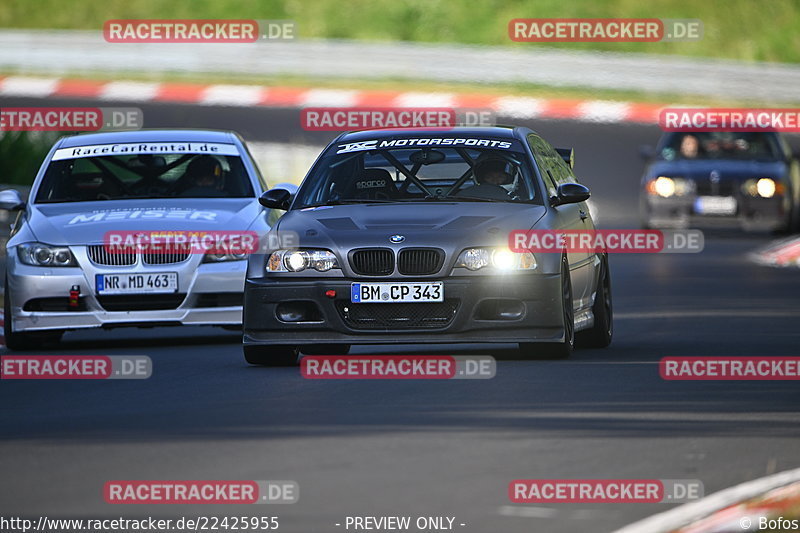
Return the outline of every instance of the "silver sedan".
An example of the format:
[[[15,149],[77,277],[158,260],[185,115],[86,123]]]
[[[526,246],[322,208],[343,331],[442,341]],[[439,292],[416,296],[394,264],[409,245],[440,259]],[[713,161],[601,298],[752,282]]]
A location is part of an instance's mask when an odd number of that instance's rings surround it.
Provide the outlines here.
[[[5,342],[10,349],[31,349],[59,340],[65,330],[130,326],[209,325],[239,328],[242,321],[242,298],[248,248],[237,246],[236,235],[257,238],[269,229],[266,211],[257,202],[266,186],[240,137],[230,132],[189,130],[134,131],[64,137],[53,146],[34,181],[28,203],[15,191],[0,191],[0,207],[18,212],[8,244],[5,286]]]

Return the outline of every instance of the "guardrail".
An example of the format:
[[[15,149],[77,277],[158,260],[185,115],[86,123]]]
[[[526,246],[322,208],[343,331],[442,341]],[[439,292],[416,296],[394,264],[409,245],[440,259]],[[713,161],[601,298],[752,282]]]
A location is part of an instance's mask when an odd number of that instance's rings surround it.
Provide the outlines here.
[[[309,77],[372,79],[403,79],[473,83],[525,83],[558,87],[629,90],[651,93],[696,95],[756,101],[762,104],[799,101],[796,87],[800,86],[800,66],[787,64],[746,62],[644,54],[572,51],[545,48],[540,46],[523,47],[305,40],[243,44],[163,44],[141,43],[112,44],[104,42],[101,31],[32,30],[1,30],[0,35],[0,69],[29,74],[77,74],[91,72],[114,76],[134,72],[148,73],[221,74],[255,76],[299,75]]]

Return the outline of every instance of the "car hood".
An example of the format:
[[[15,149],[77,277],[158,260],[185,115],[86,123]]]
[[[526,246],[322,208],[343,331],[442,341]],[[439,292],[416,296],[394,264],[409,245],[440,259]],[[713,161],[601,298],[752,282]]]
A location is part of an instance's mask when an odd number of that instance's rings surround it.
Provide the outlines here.
[[[783,161],[733,160],[676,160],[674,161],[656,161],[649,168],[648,175],[652,177],[661,175],[673,177],[681,177],[695,179],[707,179],[712,172],[716,171],[721,179],[745,179],[765,177],[780,178],[784,176],[786,168]]]
[[[262,210],[255,198],[245,198],[225,199],[132,200],[49,204],[32,204],[27,221],[31,232],[39,242],[56,245],[101,244],[105,234],[110,231],[182,231],[247,230]]]
[[[422,203],[372,204],[321,207],[290,211],[279,220],[278,229],[282,232],[296,233],[301,247],[319,246],[324,248],[344,250],[359,247],[402,247],[431,246],[440,248],[502,245],[507,243],[509,231],[530,228],[545,214],[545,208],[539,205],[483,202],[478,203],[432,202]],[[394,235],[400,235],[404,238],[402,243],[392,243],[389,238]]]

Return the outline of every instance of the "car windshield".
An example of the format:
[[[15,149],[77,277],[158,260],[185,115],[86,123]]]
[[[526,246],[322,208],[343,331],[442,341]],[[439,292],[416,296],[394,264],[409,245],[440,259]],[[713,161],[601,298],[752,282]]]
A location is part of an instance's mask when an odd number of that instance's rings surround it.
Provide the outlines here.
[[[314,167],[298,192],[293,208],[301,208],[342,203],[370,203],[436,200],[483,202],[540,202],[526,156],[517,141],[495,141],[472,139],[415,139],[380,140],[370,142],[332,145]],[[443,143],[454,140],[482,142],[483,146],[429,146],[428,142],[437,140]],[[421,141],[428,141],[421,147]]]
[[[239,156],[191,153],[145,153],[59,158],[54,157],[47,169],[35,199],[36,203],[49,203],[156,198],[221,198],[248,197],[254,195],[249,177]],[[228,153],[234,151],[236,147],[230,146]]]
[[[779,158],[780,150],[775,136],[767,133],[693,132],[691,133],[677,133],[667,138],[660,152],[660,158],[667,160],[682,159],[686,160],[699,159],[746,159],[775,160]]]

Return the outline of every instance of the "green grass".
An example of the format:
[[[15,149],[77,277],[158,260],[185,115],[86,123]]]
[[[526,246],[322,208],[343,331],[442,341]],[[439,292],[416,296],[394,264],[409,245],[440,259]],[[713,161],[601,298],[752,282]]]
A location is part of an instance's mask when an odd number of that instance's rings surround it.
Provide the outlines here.
[[[31,185],[41,165],[54,142],[63,134],[56,132],[0,132],[0,162],[5,162],[0,168],[0,184]]]
[[[62,0],[3,0],[0,4],[0,27],[27,28],[100,29],[105,20],[113,18],[222,18],[291,19],[297,21],[299,38],[336,38],[372,41],[411,41],[501,45],[531,49],[537,46],[557,46],[566,48],[648,53],[800,63],[800,1],[793,0],[588,0],[397,0],[203,0],[166,2],[162,0],[88,0],[66,3]],[[542,45],[512,42],[507,35],[507,24],[511,18],[546,18],[584,18],[637,17],[642,18],[690,18],[703,20],[705,37],[699,42],[630,43],[571,43]]]

